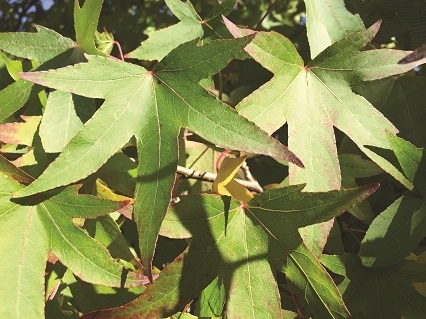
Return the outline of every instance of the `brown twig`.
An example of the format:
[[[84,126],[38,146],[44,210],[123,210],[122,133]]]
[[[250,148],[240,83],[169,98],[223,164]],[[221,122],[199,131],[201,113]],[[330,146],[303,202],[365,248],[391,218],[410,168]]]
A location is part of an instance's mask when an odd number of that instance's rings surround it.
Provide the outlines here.
[[[255,27],[254,30],[257,30],[260,26],[261,24],[272,11],[276,4],[277,4],[278,0],[273,1],[275,2],[270,3],[270,4],[267,11],[265,13],[259,21]]]
[[[181,166],[177,166],[177,173],[185,178],[190,178],[209,182],[213,182],[216,178],[217,174],[212,173],[208,172],[203,172],[190,169]],[[263,191],[262,187],[259,185],[257,181],[248,181],[239,179],[235,179],[237,182],[244,186],[251,191],[258,193],[262,193]]]

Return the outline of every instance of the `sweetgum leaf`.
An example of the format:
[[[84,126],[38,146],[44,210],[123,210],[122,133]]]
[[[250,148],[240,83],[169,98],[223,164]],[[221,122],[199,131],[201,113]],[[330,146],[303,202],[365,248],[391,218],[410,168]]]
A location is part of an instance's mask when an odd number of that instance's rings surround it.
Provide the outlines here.
[[[34,179],[29,175],[14,165],[1,155],[0,156],[0,173],[1,173],[12,178],[17,181],[23,183],[29,183],[33,181]]]
[[[124,202],[114,202],[85,195],[77,195],[77,186],[70,187],[45,194],[41,196],[15,201],[10,200],[12,193],[22,189],[21,185],[7,176],[0,174],[0,183],[2,187],[0,195],[0,254],[8,257],[1,262],[0,280],[3,286],[0,293],[2,304],[0,308],[0,318],[44,318],[44,274],[48,252],[52,251],[57,257],[79,277],[89,282],[118,287],[141,285],[146,279],[131,273],[126,277],[126,270],[112,259],[105,247],[90,237],[73,223],[73,218],[94,218],[113,211],[123,206]]]
[[[94,101],[90,99],[80,96],[61,91],[54,91],[49,94],[46,105],[41,121],[39,134],[42,142],[43,148],[47,153],[59,153],[65,146],[78,132],[86,121],[92,116],[95,111]]]
[[[414,289],[412,282],[422,282],[426,281],[426,265],[411,261],[405,260],[391,267],[383,268],[371,268],[363,266],[358,256],[346,254],[341,256],[335,256],[323,255],[320,260],[326,267],[334,273],[344,276],[345,278],[339,286],[343,298],[351,313],[359,318],[398,319],[402,317],[407,318],[422,318],[426,316],[426,305],[424,301],[424,297]]]
[[[312,59],[330,45],[355,32],[361,31],[365,29],[364,25],[358,14],[352,14],[345,8],[345,4],[343,0],[305,0],[306,12],[306,19],[307,33],[309,41]]]
[[[275,277],[275,270],[284,271],[297,296],[298,300],[310,306],[309,313],[315,318],[349,318],[349,314],[334,283],[318,260],[303,243],[298,231],[300,227],[330,219],[356,204],[375,191],[377,185],[339,191],[332,191],[324,193],[311,193],[301,192],[303,184],[285,188],[269,190],[257,196],[244,207],[240,203],[225,196],[213,195],[195,195],[183,196],[178,204],[170,209],[162,225],[161,234],[174,238],[193,237],[188,250],[163,270],[157,279],[134,301],[119,308],[88,314],[83,318],[159,318],[166,317],[181,309],[200,293],[217,275],[223,282],[227,293],[226,318],[281,318],[281,309],[280,298]]]
[[[361,94],[381,112],[398,128],[399,132],[398,136],[407,140],[419,146],[426,147],[426,141],[426,113],[424,109],[426,98],[426,78],[421,76],[403,76],[401,77],[391,77],[379,80],[359,83],[354,86],[354,90],[357,94]]]
[[[88,62],[65,68],[46,72],[23,73],[22,77],[43,85],[93,98],[102,98],[106,101],[77,135],[73,138],[60,155],[32,185],[16,194],[17,197],[27,196],[60,186],[70,184],[88,176],[101,166],[134,135],[137,140],[139,166],[136,180],[135,209],[134,215],[139,231],[142,262],[149,270],[158,232],[170,199],[177,162],[177,138],[181,127],[186,127],[209,141],[229,149],[237,149],[254,153],[260,153],[284,159],[303,167],[296,156],[284,146],[203,89],[198,83],[201,79],[214,74],[228,63],[252,39],[247,37],[239,39],[213,41],[201,47],[196,47],[196,41],[185,43],[173,51],[151,71],[132,64],[96,56],[87,56]]]
[[[14,55],[18,57],[30,59],[38,62],[41,69],[56,67],[60,67],[78,61],[82,61],[82,51],[74,41],[61,35],[54,31],[44,27],[36,25],[37,33],[23,32],[0,33],[0,50]],[[0,109],[0,121],[4,120],[36,96],[42,88],[22,79],[19,79],[0,91],[0,100],[4,101]]]
[[[172,26],[149,33],[149,38],[143,42],[141,44],[138,48],[126,55],[129,58],[134,58],[142,60],[162,60],[168,53],[181,44],[195,39],[201,37],[203,34],[202,26],[201,22],[202,20],[195,10],[190,1],[183,2],[180,0],[164,0],[171,11],[180,21],[180,22]]]
[[[82,7],[80,7],[79,0],[74,0],[74,24],[76,36],[76,41],[81,47],[84,51],[90,54],[106,56],[108,54],[104,51],[98,49],[95,45],[95,39],[100,37],[96,34],[101,8],[102,8],[103,0],[85,0],[85,1]]]
[[[376,217],[373,221],[361,243],[359,254],[363,265],[368,266],[383,267],[396,264],[406,257],[425,236],[426,222],[426,157],[424,149],[417,148],[409,142],[408,142],[389,133],[389,140],[391,145],[406,176],[414,183],[415,189],[418,194],[408,192],[394,202]]]
[[[384,149],[390,149],[385,130],[397,133],[396,128],[366,100],[352,91],[350,85],[357,82],[378,79],[410,70],[421,62],[402,65],[396,64],[406,53],[402,51],[385,49],[361,51],[371,40],[379,29],[380,21],[366,30],[352,34],[333,44],[318,55],[315,59],[305,66],[294,45],[286,38],[275,32],[259,32],[253,41],[245,49],[253,58],[275,74],[271,80],[240,102],[236,107],[240,114],[255,122],[258,126],[271,134],[283,125],[288,122],[289,138],[289,147],[297,153],[306,165],[304,171],[291,164],[289,168],[289,184],[307,183],[307,190],[319,190],[339,189],[341,185],[340,171],[333,128],[335,127],[350,137],[365,154],[409,189],[413,187],[411,182],[406,178],[388,161],[365,146],[371,146]],[[227,20],[226,24],[236,38],[251,31],[241,30]]]
[[[42,116],[20,116],[25,122],[16,122],[10,123],[0,124],[0,141],[6,143],[13,144],[32,145],[33,137],[39,125]]]
[[[141,45],[133,51],[127,54],[126,57],[144,60],[161,60],[170,52],[181,44],[202,37],[204,33],[203,29],[203,25],[210,28],[209,23],[211,20],[216,19],[222,14],[226,15],[234,8],[236,0],[225,0],[215,5],[210,13],[203,20],[197,13],[190,1],[172,0],[164,0],[171,12],[181,21],[169,27],[148,33],[149,38],[141,43]]]
[[[36,33],[26,32],[20,32],[0,33],[0,49],[15,56],[37,61],[43,63],[68,50],[74,48],[78,45],[69,38],[64,37],[58,33],[52,30],[39,25],[35,25],[37,31]]]
[[[342,188],[352,188],[357,186],[356,178],[364,178],[376,175],[382,174],[385,172],[373,162],[366,159],[361,158],[361,156],[353,154],[339,154],[339,163],[341,168],[342,180]],[[367,201],[363,201],[358,205],[349,210],[351,214],[369,225],[375,217],[372,212],[370,206]]]

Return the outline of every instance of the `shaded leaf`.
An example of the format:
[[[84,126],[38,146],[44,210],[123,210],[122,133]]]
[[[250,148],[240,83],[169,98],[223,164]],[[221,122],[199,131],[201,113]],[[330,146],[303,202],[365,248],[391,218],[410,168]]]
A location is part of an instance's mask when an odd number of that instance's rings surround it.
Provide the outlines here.
[[[78,132],[82,128],[84,123],[92,116],[95,111],[94,101],[83,97],[56,90],[50,93],[48,97],[46,107],[41,120],[39,134],[42,142],[43,148],[47,153],[59,153],[65,146]]]
[[[12,178],[17,181],[23,183],[29,183],[33,181],[33,177],[29,175],[14,165],[1,155],[0,156],[0,173],[1,173]]]
[[[284,272],[291,283],[299,299],[309,305],[308,312],[318,318],[350,318],[335,284],[319,262],[303,243],[298,231],[300,227],[330,219],[357,203],[373,192],[378,186],[371,186],[341,191],[333,191],[325,193],[302,193],[303,184],[286,188],[270,190],[258,195],[243,208],[237,201],[215,195],[196,195],[182,196],[180,202],[170,209],[162,226],[161,234],[175,238],[193,237],[191,243],[187,251],[163,270],[156,281],[146,289],[144,293],[134,301],[122,307],[90,314],[83,318],[126,318],[132,315],[136,318],[155,318],[168,316],[181,309],[195,297],[218,275],[224,284],[227,296],[226,311],[227,318],[281,318],[281,304],[274,273],[276,269]]]
[[[177,164],[177,138],[181,127],[185,127],[214,143],[230,149],[237,149],[254,153],[260,153],[285,159],[302,166],[297,157],[284,146],[238,114],[232,109],[212,96],[198,85],[199,80],[213,74],[225,66],[252,38],[244,38],[236,40],[218,40],[197,48],[195,41],[183,44],[172,52],[151,71],[132,64],[96,56],[87,56],[89,62],[61,69],[44,72],[25,73],[21,76],[37,83],[94,98],[104,98],[105,102],[77,135],[73,138],[60,155],[37,180],[24,190],[15,195],[19,197],[27,196],[77,181],[96,171],[101,166],[134,135],[137,139],[138,157],[139,162],[134,210],[134,217],[139,229],[141,257],[144,265],[149,270],[159,228],[169,203]]]
[[[342,182],[342,186],[345,188],[357,187],[356,178],[364,178],[384,173],[384,171],[373,162],[362,158],[358,155],[352,154],[340,154],[339,157],[339,163],[341,168]],[[368,224],[375,218],[367,201],[363,201],[358,205],[349,210],[349,212],[360,220]]]
[[[366,82],[357,84],[354,87],[355,92],[362,95],[380,111],[398,128],[399,132],[398,136],[407,140],[419,146],[426,147],[426,128],[424,124],[426,121],[425,103],[426,99],[426,78],[419,76],[404,76],[400,77],[391,77],[379,80]]]
[[[0,174],[0,181],[1,187],[0,198],[0,255],[9,257],[2,262],[0,279],[3,283],[3,288],[0,293],[3,305],[0,309],[0,317],[5,318],[44,318],[44,274],[48,252],[52,251],[57,257],[79,277],[90,282],[119,287],[140,285],[147,281],[145,276],[128,273],[120,265],[113,260],[104,247],[90,237],[73,223],[73,218],[94,218],[122,207],[124,203],[107,201],[90,196],[77,195],[77,187],[71,187],[59,190],[41,196],[18,201],[11,201],[11,193],[21,190],[22,186],[7,176]]]
[[[400,319],[402,315],[406,318],[421,318],[426,316],[426,304],[423,296],[418,293],[413,287],[412,282],[422,281],[426,281],[426,266],[412,261],[403,261],[394,266],[386,268],[369,268],[362,265],[358,256],[346,254],[341,256],[331,256],[323,255],[320,260],[325,266],[333,272],[346,277],[338,287],[342,293],[344,300],[354,318]]]
[[[413,248],[426,236],[426,203],[425,199],[426,193],[426,157],[423,149],[419,149],[410,143],[389,133],[390,144],[396,155],[406,176],[414,183],[415,188],[421,195],[408,192],[391,204],[388,208],[375,218],[362,241],[359,252],[363,265],[367,266],[384,267],[390,265],[396,264],[409,255]]]

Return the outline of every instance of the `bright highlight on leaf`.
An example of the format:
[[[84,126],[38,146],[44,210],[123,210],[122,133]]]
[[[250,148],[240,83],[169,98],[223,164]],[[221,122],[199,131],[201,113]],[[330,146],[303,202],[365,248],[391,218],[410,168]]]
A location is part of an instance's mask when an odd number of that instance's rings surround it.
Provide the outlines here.
[[[243,157],[235,158],[225,157],[222,162],[217,177],[212,186],[213,191],[221,195],[230,196],[245,203],[249,201],[254,197],[249,190],[233,179],[235,175],[245,160],[247,156],[241,156]]]
[[[227,105],[210,94],[199,85],[200,80],[216,73],[238,54],[251,41],[252,36],[239,39],[217,40],[198,47],[194,41],[183,44],[174,50],[150,71],[140,66],[103,57],[87,55],[88,62],[45,72],[36,72],[20,74],[23,78],[39,84],[93,98],[104,98],[105,102],[72,140],[68,143],[59,156],[43,173],[35,182],[15,195],[20,198],[75,182],[95,172],[128,141],[132,136],[136,136],[139,163],[136,184],[134,212],[133,216],[138,226],[139,232],[142,262],[147,269],[151,269],[151,262],[160,226],[170,201],[178,158],[177,138],[181,127],[185,127],[215,144],[226,148],[267,155],[284,159],[303,167],[296,155]]]
[[[275,32],[258,32],[255,38],[245,49],[256,61],[275,75],[272,79],[241,101],[236,107],[239,113],[255,123],[261,128],[271,134],[287,123],[289,148],[296,152],[306,166],[303,170],[293,165],[289,165],[289,178],[290,184],[306,183],[306,191],[320,191],[341,188],[341,174],[338,160],[334,128],[343,132],[368,156],[382,168],[408,188],[412,189],[412,183],[395,167],[386,159],[373,151],[368,146],[390,150],[390,146],[385,131],[397,132],[395,126],[367,101],[352,91],[351,85],[361,81],[369,81],[409,71],[414,65],[403,65],[396,63],[407,53],[396,50],[361,50],[374,38],[380,27],[379,21],[367,29],[347,36],[328,47],[306,65],[291,41],[282,35]],[[227,20],[224,20],[229,30],[237,38],[254,31],[239,28]]]

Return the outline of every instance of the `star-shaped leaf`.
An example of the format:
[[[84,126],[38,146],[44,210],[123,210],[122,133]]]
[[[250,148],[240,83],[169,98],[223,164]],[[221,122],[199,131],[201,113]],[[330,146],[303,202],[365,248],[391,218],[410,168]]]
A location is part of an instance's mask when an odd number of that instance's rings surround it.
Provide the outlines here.
[[[8,257],[2,261],[0,269],[2,286],[0,294],[2,305],[0,309],[0,318],[44,318],[44,273],[48,254],[50,250],[80,278],[89,282],[116,287],[141,285],[148,280],[144,277],[131,273],[126,277],[127,271],[112,259],[106,248],[89,236],[73,223],[73,218],[93,218],[115,211],[126,203],[109,201],[86,195],[77,195],[78,187],[74,186],[46,193],[42,196],[26,198],[19,200],[11,200],[12,193],[20,190],[24,187],[7,176],[0,172],[0,254]]]
[[[218,40],[200,47],[196,47],[196,41],[185,43],[173,51],[150,72],[139,66],[98,56],[87,56],[88,62],[65,68],[46,72],[23,73],[24,78],[43,85],[93,98],[102,98],[106,101],[78,134],[65,148],[61,154],[34,183],[16,195],[20,197],[27,196],[60,186],[70,184],[88,176],[101,166],[133,136],[137,138],[138,158],[139,164],[137,180],[134,217],[139,228],[141,254],[144,265],[149,268],[159,228],[169,203],[177,162],[177,137],[181,127],[186,127],[206,139],[229,149],[237,149],[254,153],[260,153],[285,159],[298,165],[303,166],[296,156],[284,146],[203,89],[198,83],[202,79],[215,73],[226,65],[252,39],[244,39]]]
[[[320,260],[326,267],[334,273],[344,276],[345,278],[339,286],[341,292],[344,300],[354,318],[398,319],[402,316],[406,318],[422,318],[426,316],[426,305],[424,301],[424,296],[415,290],[412,283],[426,281],[426,265],[411,261],[405,260],[396,265],[386,268],[371,268],[363,266],[358,256],[346,254],[341,256],[335,256],[323,255]]]
[[[351,83],[373,80],[408,71],[422,62],[415,62],[405,65],[396,64],[406,53],[402,51],[385,49],[361,51],[372,39],[379,29],[380,23],[376,23],[368,29],[352,34],[333,44],[318,55],[306,66],[291,41],[276,32],[260,32],[253,41],[245,49],[253,58],[274,74],[274,78],[247,97],[236,107],[240,114],[246,117],[271,134],[287,122],[289,133],[289,147],[299,155],[305,165],[304,171],[290,164],[289,173],[290,184],[307,183],[307,190],[318,191],[341,188],[341,179],[333,127],[342,131],[357,144],[360,149],[382,168],[411,190],[412,184],[390,163],[366,146],[386,149],[390,149],[385,130],[397,132],[396,128],[366,100],[351,90]],[[227,21],[228,27],[235,37],[249,34],[254,31],[239,29]]]
[[[223,280],[227,295],[226,318],[282,318],[280,298],[275,277],[275,269],[284,272],[301,305],[305,306],[308,313],[313,314],[318,318],[349,318],[350,316],[333,281],[318,260],[304,244],[298,232],[299,228],[314,223],[322,222],[332,218],[364,199],[376,189],[378,185],[339,191],[332,191],[324,193],[311,193],[301,192],[303,184],[285,188],[269,190],[257,196],[244,207],[238,202],[226,196],[212,195],[192,195],[181,197],[181,201],[170,210],[164,221],[161,234],[173,238],[185,238],[192,237],[188,250],[172,262],[144,292],[139,298],[123,307],[85,315],[86,319],[126,318],[133,316],[140,318],[160,318],[168,316],[181,309],[193,299],[217,276]]]

